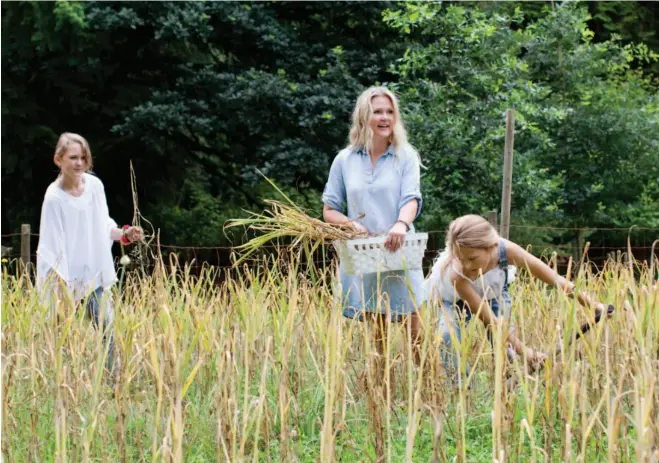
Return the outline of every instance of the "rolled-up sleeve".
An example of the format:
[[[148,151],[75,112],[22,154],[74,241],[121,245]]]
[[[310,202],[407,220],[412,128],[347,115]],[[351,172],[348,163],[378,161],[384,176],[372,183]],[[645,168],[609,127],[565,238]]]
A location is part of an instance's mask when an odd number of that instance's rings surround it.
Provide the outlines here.
[[[419,160],[415,153],[407,156],[403,163],[401,172],[402,176],[401,185],[401,195],[399,205],[399,210],[409,202],[415,198],[417,201],[417,211],[415,219],[420,215],[422,207],[422,198],[420,188],[420,165]]]
[[[342,161],[341,156],[336,156],[331,166],[329,176],[323,192],[322,199],[323,203],[327,205],[331,208],[340,212],[344,213],[344,205],[346,201],[346,190],[343,176]]]

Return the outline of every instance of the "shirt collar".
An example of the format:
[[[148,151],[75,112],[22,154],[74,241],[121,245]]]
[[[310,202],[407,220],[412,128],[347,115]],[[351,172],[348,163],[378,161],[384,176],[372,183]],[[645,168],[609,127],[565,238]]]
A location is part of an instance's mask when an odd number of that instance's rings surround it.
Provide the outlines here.
[[[394,144],[389,144],[388,148],[382,156],[383,157],[389,155],[393,156],[395,153],[395,149],[393,145]],[[368,154],[366,150],[362,148],[361,148],[357,150],[357,154],[362,155],[366,155]]]

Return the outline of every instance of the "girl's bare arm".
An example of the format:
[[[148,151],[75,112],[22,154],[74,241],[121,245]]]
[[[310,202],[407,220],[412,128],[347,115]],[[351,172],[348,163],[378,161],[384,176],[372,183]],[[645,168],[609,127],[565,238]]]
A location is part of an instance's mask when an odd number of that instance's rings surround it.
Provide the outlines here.
[[[461,299],[464,300],[472,314],[477,315],[480,320],[488,327],[494,328],[493,325],[499,322],[492,311],[489,303],[485,300],[476,292],[468,281],[459,277],[455,279],[455,286]],[[514,334],[508,332],[508,341],[511,345],[517,354],[522,355],[527,348],[523,344]],[[534,358],[534,352],[529,349],[526,353],[527,357]]]
[[[550,285],[559,287],[569,296],[574,297],[574,293],[575,285],[556,272],[548,265],[516,244],[505,239],[506,248],[509,262],[521,268],[527,268],[533,276]],[[606,310],[603,304],[597,301],[584,292],[580,292],[577,296],[579,303],[586,307],[592,307],[599,311]]]

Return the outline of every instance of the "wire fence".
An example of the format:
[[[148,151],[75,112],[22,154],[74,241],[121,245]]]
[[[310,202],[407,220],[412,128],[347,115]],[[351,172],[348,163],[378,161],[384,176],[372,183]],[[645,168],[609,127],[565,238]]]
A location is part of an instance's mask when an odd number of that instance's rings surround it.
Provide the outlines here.
[[[659,237],[659,228],[647,227],[559,227],[517,224],[510,224],[511,239],[535,254],[549,256],[553,253],[557,254],[559,262],[567,262],[571,256],[578,261],[584,251],[584,243],[576,239],[578,235],[592,243],[587,248],[587,259],[599,265],[609,258],[623,255],[627,258],[628,248],[627,237],[634,237],[630,241],[632,254],[635,260],[650,261],[654,251],[656,256],[656,243]],[[181,264],[188,264],[191,268],[199,270],[205,266],[212,266],[218,269],[231,269],[240,253],[239,245],[214,245],[195,246],[187,244],[159,244],[159,251],[165,258],[174,253]],[[430,230],[424,263],[428,268],[437,254],[444,246],[445,230]],[[29,235],[30,262],[35,263],[39,233],[19,233],[0,234],[4,244],[6,240],[17,246],[19,239],[25,240]],[[269,243],[260,247],[258,253],[245,262],[254,265],[266,256],[280,253],[286,244]],[[314,254],[310,262],[320,266],[326,265],[334,259],[335,255],[333,248],[329,244]],[[21,247],[11,248],[4,257],[10,259],[20,256]],[[558,234],[558,242],[554,243],[547,240],[546,234]],[[565,235],[571,235],[573,231],[575,239],[566,241]]]
[[[519,229],[553,231],[584,231],[582,232],[613,231],[630,233],[635,232],[645,232],[656,233],[656,236],[659,237],[659,228],[653,227],[639,227],[635,226],[629,227],[562,227],[546,226],[522,225],[510,224],[510,230]],[[160,247],[165,248],[188,249],[233,249],[238,246],[227,245],[207,246],[173,245],[160,244]],[[23,235],[20,231],[15,233],[1,234],[0,238],[5,239],[19,237]],[[444,235],[446,230],[432,230],[424,232],[430,235]],[[38,237],[39,233],[28,233],[32,237]]]

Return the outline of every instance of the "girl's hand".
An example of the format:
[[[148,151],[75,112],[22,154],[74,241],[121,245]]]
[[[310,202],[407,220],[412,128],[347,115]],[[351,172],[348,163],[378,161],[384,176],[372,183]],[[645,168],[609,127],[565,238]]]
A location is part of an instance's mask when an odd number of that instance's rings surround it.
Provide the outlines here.
[[[606,314],[607,318],[611,318],[613,315],[613,310],[609,311],[607,306],[601,303],[597,303],[596,305],[595,303],[595,313],[598,314]]]
[[[384,247],[392,253],[397,251],[403,244],[407,230],[406,226],[400,222],[396,222],[392,227],[389,232],[385,241]]]
[[[526,358],[527,364],[532,371],[536,371],[544,368],[544,365],[547,358],[547,354],[539,351],[534,351],[530,348],[526,347]]]
[[[125,230],[124,236],[128,239],[130,243],[134,243],[136,241],[143,239],[144,235],[143,230],[139,227],[135,226],[131,226]]]
[[[544,364],[548,356],[544,353],[539,351],[535,351],[529,347],[523,345],[519,339],[513,335],[509,335],[509,342],[516,354],[525,357],[527,364],[532,371],[536,371],[540,369],[544,368]]]

